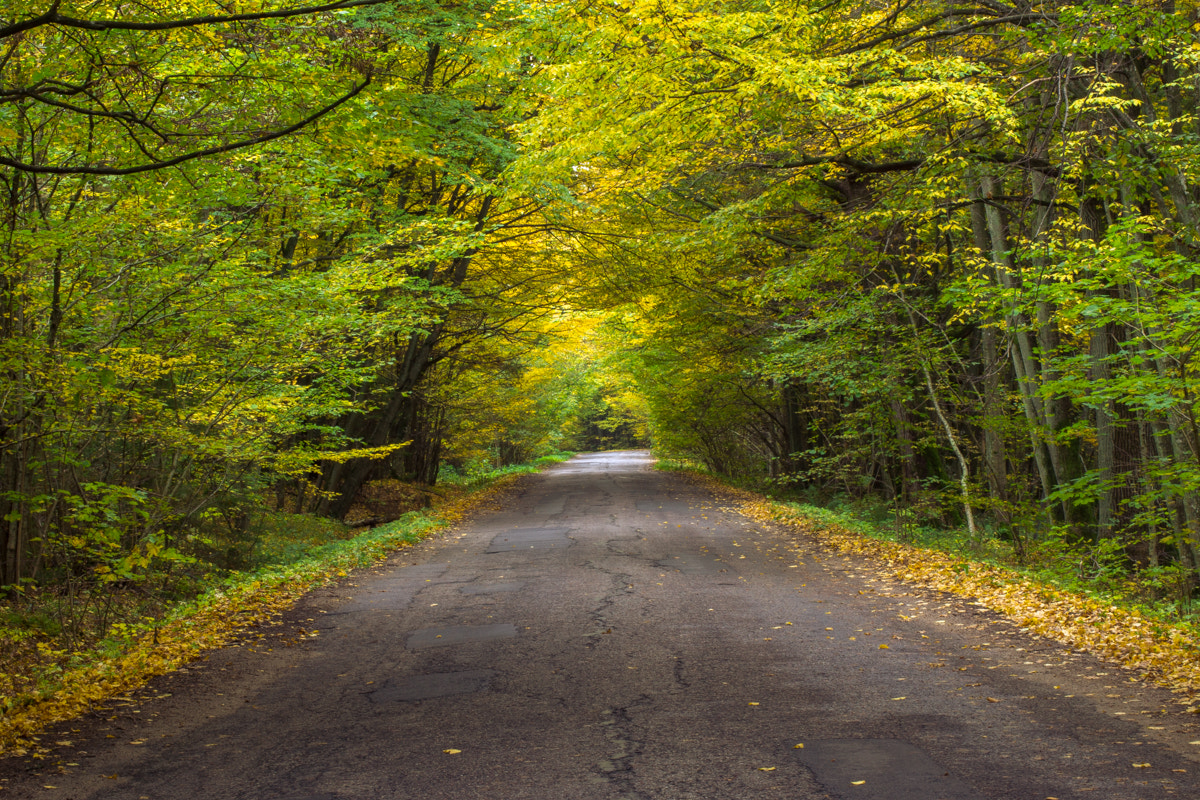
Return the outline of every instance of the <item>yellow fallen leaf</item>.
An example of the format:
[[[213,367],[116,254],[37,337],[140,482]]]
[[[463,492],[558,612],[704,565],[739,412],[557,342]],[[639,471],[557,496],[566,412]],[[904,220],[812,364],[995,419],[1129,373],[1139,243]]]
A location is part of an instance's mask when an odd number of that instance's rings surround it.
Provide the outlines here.
[[[1152,765],[1148,763],[1134,763],[1131,765],[1135,768],[1148,768]]]
[[[851,784],[857,786],[865,784],[865,780],[862,780],[858,781],[852,781]]]
[[[802,743],[797,743],[794,747],[793,749],[802,749],[804,748],[804,744]]]
[[[987,702],[993,703],[997,703],[1000,702],[997,698],[987,697]]]
[[[886,644],[880,644],[879,647],[879,649],[889,649],[888,645]]]
[[[773,771],[777,768],[773,766],[771,767],[762,767],[758,768],[760,772],[761,771],[768,772]]]
[[[751,706],[757,706],[761,703],[752,701],[747,704]]]
[[[452,748],[447,749],[443,749],[443,753],[448,754],[457,754],[461,753],[461,750]]]
[[[898,697],[890,698],[895,701],[903,700],[907,699],[906,696],[901,696],[899,697]]]

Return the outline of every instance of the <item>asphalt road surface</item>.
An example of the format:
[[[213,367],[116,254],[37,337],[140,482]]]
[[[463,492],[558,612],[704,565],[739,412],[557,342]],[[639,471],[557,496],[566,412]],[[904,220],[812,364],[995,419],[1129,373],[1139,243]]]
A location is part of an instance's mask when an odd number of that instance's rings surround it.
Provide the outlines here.
[[[55,733],[63,743],[49,759],[0,763],[0,797],[172,800],[581,799],[851,798],[861,800],[1200,798],[1200,727],[1169,693],[1129,681],[1123,671],[1034,636],[963,600],[881,580],[866,561],[833,556],[790,530],[773,530],[726,510],[710,493],[678,476],[654,471],[645,452],[588,454],[527,479],[504,507],[311,595],[282,622],[150,686],[142,698],[65,726]]]

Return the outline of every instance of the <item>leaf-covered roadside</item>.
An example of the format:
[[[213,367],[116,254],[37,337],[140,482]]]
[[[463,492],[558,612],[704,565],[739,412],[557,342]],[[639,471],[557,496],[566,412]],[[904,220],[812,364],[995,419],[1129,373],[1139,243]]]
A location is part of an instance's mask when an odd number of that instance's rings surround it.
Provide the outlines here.
[[[315,548],[298,561],[237,575],[191,602],[181,606],[131,639],[129,647],[115,656],[97,652],[75,656],[73,665],[45,678],[42,690],[0,698],[0,757],[41,754],[38,732],[49,726],[86,713],[114,697],[136,689],[155,676],[165,674],[197,658],[203,652],[228,644],[248,629],[269,621],[317,586],[345,577],[348,570],[366,566],[444,529],[494,501],[518,479],[521,472],[508,474],[480,489],[430,511],[410,512],[393,522],[372,529],[350,540],[337,541]]]
[[[860,555],[876,560],[883,576],[974,599],[985,607],[1008,617],[1028,630],[1098,656],[1182,695],[1181,702],[1191,707],[1200,688],[1200,639],[1181,625],[1154,618],[1139,611],[1038,582],[1016,570],[972,560],[950,553],[872,537],[836,523],[833,513],[818,519],[817,513],[697,476],[731,501],[734,509],[752,519],[792,526],[824,546],[841,553]]]

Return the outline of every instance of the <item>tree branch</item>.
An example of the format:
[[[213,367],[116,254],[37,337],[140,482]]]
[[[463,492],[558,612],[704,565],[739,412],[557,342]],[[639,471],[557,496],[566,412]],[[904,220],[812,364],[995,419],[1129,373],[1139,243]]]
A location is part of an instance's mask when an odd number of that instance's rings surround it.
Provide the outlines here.
[[[847,167],[861,174],[874,174],[898,171],[910,171],[923,165],[925,159],[911,159],[879,163],[878,164],[867,162],[844,155],[811,157],[773,163],[749,162],[739,165],[739,168],[769,170],[796,169],[817,165],[834,164]]]
[[[88,20],[62,15],[58,11],[60,0],[55,0],[45,13],[0,28],[0,40],[40,27],[51,25],[101,32],[111,30],[158,31],[217,24],[285,18],[388,3],[393,0],[348,0],[298,8],[236,14],[219,14],[155,22],[141,22],[121,20]]]
[[[0,156],[0,166],[4,166],[23,172],[36,174],[120,176],[167,168],[195,159],[225,153],[271,141],[294,133],[320,119],[363,91],[372,82],[369,78],[350,92],[306,118],[283,129],[244,140],[191,152],[171,158],[130,167],[121,168],[115,167],[86,166],[74,167],[48,166],[31,164]]]

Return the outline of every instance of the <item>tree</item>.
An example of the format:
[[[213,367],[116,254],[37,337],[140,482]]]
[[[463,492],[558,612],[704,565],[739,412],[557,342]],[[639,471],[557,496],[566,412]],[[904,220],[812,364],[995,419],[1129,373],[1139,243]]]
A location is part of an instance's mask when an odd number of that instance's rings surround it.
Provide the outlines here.
[[[0,69],[0,136],[4,237],[0,275],[0,461],[6,484],[0,499],[0,585],[11,586],[51,569],[86,575],[96,564],[116,575],[148,550],[167,557],[219,511],[234,530],[245,523],[241,507],[261,489],[264,473],[296,474],[310,468],[314,455],[302,448],[278,454],[277,447],[348,408],[348,392],[369,374],[345,340],[367,326],[352,290],[321,270],[288,270],[273,231],[281,222],[279,196],[313,194],[325,176],[310,170],[307,185],[281,181],[276,167],[314,154],[314,120],[330,121],[365,84],[348,39],[363,2],[302,6],[261,5],[256,12],[235,15],[203,13],[205,6],[109,5],[103,18],[86,20],[65,3],[13,7],[0,31],[6,50]],[[309,139],[283,138],[304,129]],[[420,314],[413,300],[409,322]]]

